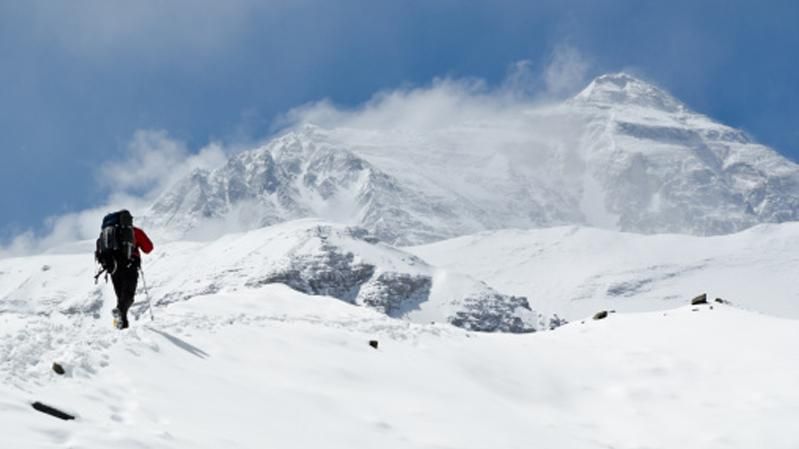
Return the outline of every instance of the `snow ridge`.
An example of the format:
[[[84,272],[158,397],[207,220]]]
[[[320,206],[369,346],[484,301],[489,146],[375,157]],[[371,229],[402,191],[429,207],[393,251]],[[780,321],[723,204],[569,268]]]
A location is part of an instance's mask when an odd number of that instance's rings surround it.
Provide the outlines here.
[[[364,229],[310,220],[300,220],[238,234],[232,234],[208,243],[177,242],[163,246],[146,261],[148,287],[155,306],[166,306],[210,294],[251,290],[274,284],[284,284],[304,294],[332,297],[350,304],[368,307],[391,317],[418,323],[441,322],[476,331],[526,333],[562,324],[556,317],[549,318],[534,312],[527,298],[502,294],[477,279],[431,266],[418,257],[379,242]],[[0,313],[83,316],[97,314],[112,294],[105,284],[91,285],[93,266],[85,254],[74,254],[0,260]],[[135,315],[143,314],[146,303],[140,293],[140,301],[133,309]]]
[[[665,91],[653,85],[625,73],[615,73],[602,75],[593,80],[588,86],[575,96],[574,101],[614,107],[621,105],[628,107],[633,106],[658,110],[671,113],[684,112],[687,108],[680,102]]]

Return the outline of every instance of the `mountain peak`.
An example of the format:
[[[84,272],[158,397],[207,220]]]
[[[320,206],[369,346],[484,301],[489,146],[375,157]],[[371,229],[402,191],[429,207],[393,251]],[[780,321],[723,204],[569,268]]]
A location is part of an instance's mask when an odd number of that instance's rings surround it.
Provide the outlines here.
[[[589,225],[640,233],[683,233],[706,235],[734,232],[759,223],[799,220],[799,167],[768,148],[750,141],[744,134],[691,111],[660,88],[623,72],[596,77],[579,95],[558,108],[540,108],[530,115],[530,126],[507,125],[504,114],[496,120],[468,121],[446,128],[412,128],[399,132],[367,127],[297,125],[255,149],[233,156],[225,166],[183,179],[159,197],[149,210],[150,224],[174,235],[218,235],[216,229],[248,229],[311,216],[365,228],[385,242],[407,246],[493,229],[543,227],[568,224]]]
[[[610,73],[601,75],[597,77],[594,81],[601,84],[613,84],[618,86],[623,87],[629,84],[635,83],[644,85],[648,85],[650,84],[632,75],[625,72],[619,72],[615,73]]]
[[[675,112],[685,109],[684,105],[673,97],[667,92],[656,86],[624,72],[615,73],[602,75],[594,79],[585,89],[575,96],[575,100],[590,104],[605,106],[637,106],[657,109],[669,112]]]

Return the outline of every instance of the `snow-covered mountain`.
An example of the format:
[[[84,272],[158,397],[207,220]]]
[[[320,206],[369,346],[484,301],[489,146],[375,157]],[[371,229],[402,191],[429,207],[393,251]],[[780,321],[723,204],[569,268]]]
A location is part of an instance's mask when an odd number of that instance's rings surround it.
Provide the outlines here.
[[[467,121],[429,129],[300,126],[258,148],[234,156],[222,167],[208,171],[197,170],[161,196],[147,213],[146,223],[169,230],[178,237],[198,228],[233,222],[247,229],[299,218],[312,217],[362,226],[380,239],[393,244],[419,244],[491,229],[540,227],[573,224],[644,233],[680,233],[710,235],[734,232],[761,223],[799,220],[799,166],[735,130],[692,111],[663,90],[626,74],[602,75],[572,99],[561,104],[525,108],[495,120]]]
[[[141,282],[130,329],[120,332],[109,325],[114,292],[109,284],[92,284],[91,242],[70,245],[51,254],[0,260],[0,420],[10,429],[0,434],[0,447],[129,448],[306,447],[467,448],[526,448],[532,440],[547,447],[794,448],[799,443],[792,426],[799,397],[794,386],[799,373],[798,322],[760,312],[799,317],[795,269],[799,260],[799,223],[764,225],[727,236],[640,235],[577,227],[492,231],[401,251],[379,242],[362,229],[304,219],[225,237],[211,242],[173,242],[159,246],[144,262],[148,291]],[[527,320],[540,306],[562,310],[574,320],[551,331],[519,334],[471,332],[469,323],[539,323]],[[77,418],[64,422],[32,409],[38,401]],[[710,294],[711,304],[687,307],[688,299],[704,290]],[[601,320],[589,319],[600,307],[618,311]],[[146,311],[147,292],[154,299],[154,322]],[[517,296],[499,294],[479,279]],[[733,304],[712,301],[718,295]]]
[[[312,220],[302,220],[224,237],[209,243],[175,242],[162,246],[146,261],[147,285],[157,307],[213,293],[246,290],[269,284],[283,284],[306,294],[333,297],[348,303],[371,308],[391,317],[419,323],[443,322],[474,331],[527,332],[554,327],[560,324],[557,316],[545,317],[534,313],[527,298],[502,294],[478,279],[433,267],[417,257],[379,242],[362,229],[324,223]],[[55,313],[71,315],[96,313],[109,298],[110,291],[104,283],[95,286],[91,281],[93,269],[91,241],[79,246],[71,246],[72,254],[56,254],[0,260],[0,313],[23,313],[49,315]]]
[[[491,231],[407,249],[432,264],[481,279],[504,292],[531,298],[535,309],[543,313],[555,313],[568,320],[581,319],[603,309],[633,312],[669,309],[683,303],[685,298],[707,292],[710,300],[718,298],[758,312],[799,319],[799,285],[797,281],[799,262],[799,223],[759,225],[735,234],[705,237],[669,234],[643,235],[572,226],[533,230],[513,230]]]

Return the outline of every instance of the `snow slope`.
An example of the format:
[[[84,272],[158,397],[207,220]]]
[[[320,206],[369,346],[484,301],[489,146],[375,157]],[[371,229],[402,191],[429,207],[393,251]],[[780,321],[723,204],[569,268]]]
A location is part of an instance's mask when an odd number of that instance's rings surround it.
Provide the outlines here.
[[[799,352],[795,351],[799,321],[758,313],[764,311],[796,317],[795,270],[799,245],[799,224],[762,225],[728,236],[641,235],[578,227],[489,232],[402,250],[380,243],[362,229],[305,219],[205,242],[175,242],[160,246],[144,263],[156,321],[148,320],[144,291],[140,288],[131,329],[120,332],[110,327],[111,285],[92,285],[91,242],[72,244],[48,255],[0,260],[0,423],[0,447],[96,448],[354,448],[523,448],[527,447],[741,449],[760,447],[794,449],[799,443],[792,426],[799,411]],[[471,332],[446,323],[474,327],[452,319],[465,312],[478,323],[513,323],[516,316],[539,328],[546,324],[517,301],[530,292],[529,309],[564,313],[575,320],[552,331],[520,334]],[[78,417],[68,423],[37,412],[29,404],[38,400]],[[722,304],[686,306],[687,300],[703,290],[744,307]],[[585,318],[602,307],[619,310],[601,321]],[[430,279],[425,301],[412,292]],[[66,368],[63,377],[51,371],[53,361]],[[498,293],[481,280],[514,295]]]
[[[574,322],[551,332],[519,335],[470,333],[445,325],[419,325],[392,319],[370,309],[353,307],[332,298],[307,296],[276,284],[251,290],[209,295],[156,307],[156,322],[136,321],[128,332],[110,330],[106,317],[56,315],[51,317],[10,312],[0,313],[0,414],[2,447],[99,448],[313,448],[528,448],[532,446],[595,448],[796,448],[799,444],[793,425],[799,412],[797,322],[743,311],[727,306],[683,307],[664,313],[616,314],[603,321]],[[64,422],[36,412],[27,404],[36,399],[77,415],[77,421]],[[63,363],[68,373],[60,378],[48,369],[52,360]],[[380,341],[377,351],[366,344],[371,338]]]
[[[173,242],[159,247],[144,263],[145,279],[156,304],[160,305],[183,301],[199,295],[252,289],[266,284],[281,283],[308,294],[332,296],[348,303],[370,307],[390,316],[421,323],[434,321],[451,323],[467,329],[486,331],[527,332],[549,327],[549,320],[533,311],[527,298],[505,295],[477,279],[446,270],[441,270],[408,253],[378,242],[364,230],[312,220],[300,220],[244,233],[228,235],[212,242]],[[112,293],[104,284],[94,285],[91,281],[95,267],[92,258],[93,242],[66,246],[67,254],[54,254],[0,260],[0,312],[14,312],[34,314],[97,314]]]
[[[455,114],[459,105],[454,104],[451,118],[431,117],[426,127],[423,120],[356,121],[325,126],[310,123],[299,126],[255,149],[231,157],[225,165],[209,171],[197,170],[167,191],[144,214],[147,227],[164,229],[175,237],[212,234],[231,227],[250,229],[299,218],[320,217],[328,221],[361,225],[385,242],[404,245],[425,243],[486,230],[576,225],[643,233],[675,233],[713,235],[735,232],[757,224],[799,220],[799,166],[767,147],[758,144],[743,133],[690,110],[666,92],[639,79],[622,73],[599,76],[578,95],[561,104],[546,106],[522,105],[499,107],[490,114]]]
[[[620,311],[647,311],[671,308],[687,299],[706,291],[712,300],[717,296],[743,307],[778,316],[799,318],[799,285],[796,281],[799,275],[799,223],[758,225],[743,232],[723,236],[701,237],[668,234],[646,235],[623,233],[591,228],[563,227],[534,230],[512,230],[492,231],[406,249],[433,264],[476,277],[507,293],[534,298],[533,307],[544,313],[555,313],[567,319],[580,319],[602,309],[614,309]]]

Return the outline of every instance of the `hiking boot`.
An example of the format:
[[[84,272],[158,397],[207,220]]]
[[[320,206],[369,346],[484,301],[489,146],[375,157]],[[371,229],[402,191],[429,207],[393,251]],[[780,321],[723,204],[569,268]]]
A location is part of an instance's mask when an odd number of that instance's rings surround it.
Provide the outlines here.
[[[113,322],[113,326],[118,329],[122,329],[128,326],[126,324],[124,321],[123,322],[119,309],[115,308],[112,310]]]

